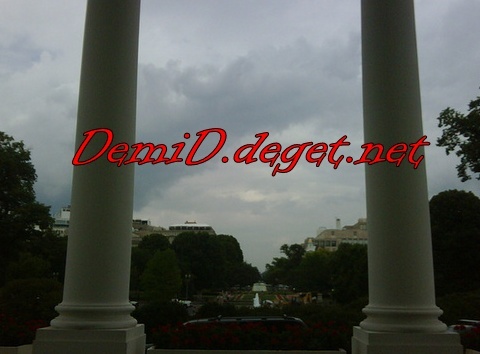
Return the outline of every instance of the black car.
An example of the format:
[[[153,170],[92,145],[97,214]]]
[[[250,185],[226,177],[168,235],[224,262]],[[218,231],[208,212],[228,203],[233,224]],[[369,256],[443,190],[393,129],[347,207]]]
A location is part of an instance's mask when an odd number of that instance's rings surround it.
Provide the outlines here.
[[[301,319],[284,315],[285,316],[248,316],[226,317],[221,316],[210,318],[192,320],[184,323],[185,326],[198,325],[213,324],[217,325],[240,324],[260,324],[268,328],[275,328],[279,331],[283,331],[292,327],[306,328],[306,325]]]

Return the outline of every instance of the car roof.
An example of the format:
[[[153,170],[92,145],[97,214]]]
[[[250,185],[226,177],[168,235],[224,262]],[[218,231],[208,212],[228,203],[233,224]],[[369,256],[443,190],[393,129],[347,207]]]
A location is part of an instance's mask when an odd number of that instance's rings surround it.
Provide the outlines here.
[[[183,323],[186,324],[193,324],[216,323],[224,322],[227,323],[235,323],[260,322],[293,323],[304,325],[305,324],[301,319],[294,317],[283,315],[285,316],[238,316],[226,317],[220,316],[208,318],[193,320]]]

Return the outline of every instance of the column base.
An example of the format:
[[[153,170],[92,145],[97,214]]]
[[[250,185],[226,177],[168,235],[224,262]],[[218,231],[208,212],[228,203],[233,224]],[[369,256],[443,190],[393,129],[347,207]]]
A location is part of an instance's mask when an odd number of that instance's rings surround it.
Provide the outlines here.
[[[33,345],[33,354],[101,354],[145,354],[145,341],[144,326],[140,324],[127,329],[109,329],[89,330],[63,329],[51,327],[43,328],[37,330],[35,339]]]
[[[428,308],[409,308],[387,307],[381,307],[368,305],[362,310],[368,317],[360,323],[360,327],[366,331],[377,332],[412,333],[439,333],[447,330],[447,326],[437,318],[442,315],[443,311],[435,306]]]
[[[359,327],[354,327],[354,332],[352,340],[352,354],[463,354],[463,347],[460,343],[460,336],[456,333],[450,332],[428,333],[407,333],[377,332],[367,331]]]
[[[60,314],[50,322],[51,326],[56,328],[71,329],[121,329],[134,327],[137,323],[136,319],[130,315],[134,308],[131,303],[108,305],[101,304],[93,305],[80,305],[64,303],[63,302],[54,308]]]

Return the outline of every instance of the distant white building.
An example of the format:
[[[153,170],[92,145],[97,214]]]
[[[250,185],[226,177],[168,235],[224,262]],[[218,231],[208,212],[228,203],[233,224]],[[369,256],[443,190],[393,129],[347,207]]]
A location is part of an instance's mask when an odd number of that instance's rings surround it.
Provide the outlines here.
[[[322,227],[317,230],[317,237],[308,237],[304,242],[303,246],[307,252],[316,251],[319,247],[330,251],[336,251],[341,243],[358,244],[367,245],[368,241],[367,218],[361,218],[353,225],[345,226],[341,229],[340,219],[336,218],[336,229],[327,229]]]
[[[173,224],[168,227],[168,229],[160,226],[155,226],[151,225],[151,221],[147,219],[138,219],[132,219],[132,245],[136,247],[143,237],[153,234],[161,234],[167,237],[167,238],[171,244],[175,237],[181,233],[186,232],[205,232],[214,235],[216,234],[211,225],[198,223],[195,221],[186,221],[182,224]],[[70,205],[63,207],[54,215],[54,221],[53,230],[62,236],[68,236],[68,232],[70,217]]]
[[[314,242],[318,248],[323,248],[329,251],[336,251],[341,243],[358,244],[367,245],[368,241],[367,218],[360,218],[355,225],[345,226],[341,229],[326,229],[316,236]],[[339,221],[337,221],[337,228],[339,225]]]
[[[204,232],[212,235],[216,235],[216,233],[212,226],[205,224],[198,223],[195,221],[185,221],[185,223],[179,224],[173,224],[168,227],[168,230],[163,231],[162,234],[168,238],[170,242],[173,242],[173,239],[180,234],[186,232],[197,232],[195,233]]]
[[[141,241],[143,237],[153,234],[164,234],[166,229],[160,226],[152,226],[150,220],[146,219],[132,219],[132,245],[137,246],[140,241]]]
[[[61,236],[67,236],[68,234],[69,223],[70,217],[70,205],[62,207],[54,216],[53,215],[54,219],[53,230],[59,234]]]

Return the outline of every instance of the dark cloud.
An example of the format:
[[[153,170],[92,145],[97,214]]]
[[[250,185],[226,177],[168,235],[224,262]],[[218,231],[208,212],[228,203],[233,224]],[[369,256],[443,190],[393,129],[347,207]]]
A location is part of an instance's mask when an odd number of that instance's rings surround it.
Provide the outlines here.
[[[361,120],[357,112],[360,106],[359,97],[359,45],[358,37],[331,51],[316,47],[301,38],[288,46],[280,48],[268,47],[247,54],[222,67],[208,66],[183,68],[179,63],[171,62],[164,67],[157,67],[153,65],[142,65],[140,69],[138,94],[139,100],[137,137],[141,141],[161,142],[170,145],[183,139],[183,133],[190,132],[193,136],[197,131],[214,127],[223,128],[228,134],[228,146],[239,147],[241,138],[250,137],[252,143],[256,141],[255,134],[266,131],[272,134],[288,131],[290,125],[312,122],[314,129],[320,132],[326,128],[339,130],[344,129],[343,134],[361,129]],[[198,166],[194,168],[169,167],[168,171],[163,167],[147,168],[141,167],[136,171],[138,176],[136,205],[140,207],[148,203],[149,189],[153,182],[166,188],[177,181],[180,175],[196,174],[209,166]],[[315,139],[308,132],[304,132],[303,140],[296,143]],[[340,62],[338,73],[334,69],[333,62]],[[349,59],[341,61],[341,57]]]
[[[302,242],[305,237],[314,235],[318,226],[334,227],[336,216],[345,224],[353,224],[357,218],[365,216],[364,166],[341,165],[336,171],[326,162],[319,167],[300,161],[292,172],[271,177],[272,167],[258,162],[249,165],[219,162],[221,156],[231,156],[239,145],[256,142],[255,133],[270,132],[269,142],[280,142],[283,147],[308,141],[334,142],[346,134],[352,145],[344,154],[358,155],[363,138],[362,125],[360,29],[360,5],[358,1],[274,0],[223,1],[211,0],[144,0],[142,4],[139,61],[137,141],[171,144],[182,141],[190,148],[198,131],[214,127],[223,128],[228,134],[227,143],[219,156],[202,165],[188,167],[183,164],[136,166],[135,215],[163,226],[191,219],[212,224],[218,232],[232,234],[239,239],[247,260],[261,267],[273,257],[283,243]],[[85,1],[52,1],[47,5],[33,1],[19,2],[8,0],[0,13],[0,49],[4,55],[0,59],[0,93],[2,97],[0,128],[32,148],[32,157],[39,177],[36,187],[38,198],[55,209],[69,203],[74,135],[85,6]],[[462,184],[455,175],[456,159],[434,145],[441,132],[435,123],[439,112],[448,106],[464,111],[469,101],[478,95],[480,54],[477,37],[480,32],[479,3],[468,0],[444,0],[416,3],[418,41],[425,134],[432,145],[426,149],[430,195],[452,188],[480,191],[477,180]],[[207,151],[215,142],[211,141],[205,144]],[[189,132],[192,137],[184,140],[184,132]]]

